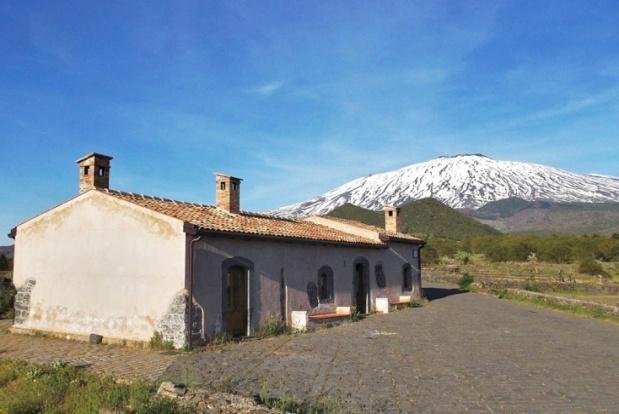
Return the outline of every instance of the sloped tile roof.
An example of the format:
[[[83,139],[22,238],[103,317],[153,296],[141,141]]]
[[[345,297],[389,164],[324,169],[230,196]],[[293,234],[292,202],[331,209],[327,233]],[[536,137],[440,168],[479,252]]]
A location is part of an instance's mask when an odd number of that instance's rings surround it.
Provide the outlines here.
[[[379,233],[381,239],[386,241],[389,240],[409,242],[414,242],[423,243],[423,239],[404,233],[387,231],[386,229],[356,221],[337,217],[329,216],[323,216],[324,218],[335,221],[359,227],[361,228]]]
[[[107,189],[99,191],[117,198],[194,225],[204,230],[226,233],[262,236],[310,241],[358,245],[373,247],[387,247],[382,242],[362,237],[306,221],[279,218],[260,214],[244,212],[233,214],[209,205],[184,202]]]

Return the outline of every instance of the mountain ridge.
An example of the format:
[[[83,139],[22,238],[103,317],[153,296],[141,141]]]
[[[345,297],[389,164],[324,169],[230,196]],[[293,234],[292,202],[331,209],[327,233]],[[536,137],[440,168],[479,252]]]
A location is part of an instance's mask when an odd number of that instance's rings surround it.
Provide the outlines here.
[[[496,160],[481,154],[458,154],[451,156],[442,156],[425,162],[409,165],[396,170],[368,175],[350,181],[310,200],[286,206],[271,212],[276,215],[287,217],[303,217],[311,215],[323,215],[344,204],[348,203],[372,210],[380,210],[385,205],[402,205],[408,202],[425,198],[435,198],[453,208],[477,209],[490,202],[515,197],[528,201],[543,200],[566,203],[573,202],[619,202],[619,178],[597,174],[579,174],[539,164]]]
[[[444,238],[456,240],[460,240],[467,236],[500,234],[500,232],[491,227],[476,220],[448,206],[437,200],[426,198],[405,204],[400,207],[401,230],[405,233],[416,235],[425,239],[438,238]],[[367,209],[350,204],[345,204],[329,212],[327,216],[349,219],[384,228],[384,213]]]

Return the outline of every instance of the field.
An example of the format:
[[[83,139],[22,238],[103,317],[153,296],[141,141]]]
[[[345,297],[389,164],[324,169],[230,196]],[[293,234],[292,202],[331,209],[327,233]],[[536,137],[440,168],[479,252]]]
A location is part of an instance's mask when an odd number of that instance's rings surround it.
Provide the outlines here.
[[[469,255],[464,261],[453,258],[444,257],[436,264],[424,267],[424,280],[436,280],[440,278],[455,279],[464,273],[472,276],[478,286],[490,289],[498,289],[511,287],[540,292],[550,293],[554,295],[593,302],[606,305],[619,306],[619,262],[604,262],[600,264],[608,276],[603,277],[587,274],[579,271],[579,263],[515,262],[491,262],[482,255]]]

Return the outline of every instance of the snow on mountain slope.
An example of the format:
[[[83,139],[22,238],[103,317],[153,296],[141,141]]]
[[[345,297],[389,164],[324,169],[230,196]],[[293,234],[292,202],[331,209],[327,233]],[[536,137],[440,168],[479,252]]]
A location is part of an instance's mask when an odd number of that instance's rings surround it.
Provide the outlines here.
[[[440,200],[454,208],[478,208],[489,202],[512,197],[516,197],[527,200],[549,200],[557,202],[619,202],[619,178],[592,174],[586,175],[573,173],[555,168],[530,163],[495,160],[480,154],[463,154],[449,157],[441,157],[425,162],[411,165],[394,171],[371,175],[353,180],[326,193],[307,201],[283,207],[270,213],[281,216],[298,217],[327,213],[337,207],[346,203],[377,210],[388,204],[397,206],[412,200],[430,197]]]

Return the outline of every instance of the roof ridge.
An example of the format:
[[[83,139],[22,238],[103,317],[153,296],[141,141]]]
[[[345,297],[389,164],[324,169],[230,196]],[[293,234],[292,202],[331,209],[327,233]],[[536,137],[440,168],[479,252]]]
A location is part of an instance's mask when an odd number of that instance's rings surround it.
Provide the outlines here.
[[[126,195],[139,198],[148,199],[167,202],[171,202],[177,204],[184,204],[199,207],[217,208],[213,205],[209,204],[192,202],[156,196],[133,192],[113,189],[106,188],[104,189],[95,188],[95,190],[110,193],[116,193],[122,195]]]

